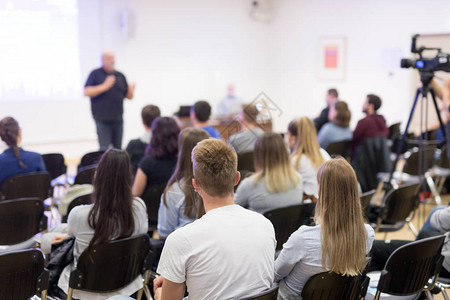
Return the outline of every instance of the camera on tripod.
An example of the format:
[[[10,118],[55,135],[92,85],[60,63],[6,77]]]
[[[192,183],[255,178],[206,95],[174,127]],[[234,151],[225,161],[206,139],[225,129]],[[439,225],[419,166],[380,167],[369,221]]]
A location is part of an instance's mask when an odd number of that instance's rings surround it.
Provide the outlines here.
[[[416,41],[419,36],[418,34],[413,36],[411,46],[411,52],[419,55],[419,59],[415,60],[411,59],[401,59],[401,68],[415,68],[419,70],[419,72],[430,72],[441,71],[450,72],[450,54],[443,53],[441,48],[429,48],[421,46],[420,48],[416,48]],[[436,57],[431,58],[426,58],[422,55],[424,51],[437,51]]]

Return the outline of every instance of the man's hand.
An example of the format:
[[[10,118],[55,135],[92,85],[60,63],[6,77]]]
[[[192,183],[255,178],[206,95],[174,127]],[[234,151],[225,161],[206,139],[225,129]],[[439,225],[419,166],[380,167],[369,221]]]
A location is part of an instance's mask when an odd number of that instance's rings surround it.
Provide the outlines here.
[[[106,90],[108,90],[114,85],[116,81],[116,77],[113,75],[108,75],[105,79],[103,83],[104,86]]]
[[[68,234],[59,234],[61,235],[57,235],[52,238],[52,242],[50,243],[54,244],[58,244],[62,242],[63,241],[68,238]]]
[[[186,287],[185,282],[181,283],[176,283],[166,279],[162,275],[153,280],[155,300],[159,300],[163,299],[168,300],[179,300],[183,299],[185,293]]]
[[[155,295],[157,290],[157,289],[162,287],[163,282],[164,278],[163,276],[159,276],[153,280],[153,286]]]

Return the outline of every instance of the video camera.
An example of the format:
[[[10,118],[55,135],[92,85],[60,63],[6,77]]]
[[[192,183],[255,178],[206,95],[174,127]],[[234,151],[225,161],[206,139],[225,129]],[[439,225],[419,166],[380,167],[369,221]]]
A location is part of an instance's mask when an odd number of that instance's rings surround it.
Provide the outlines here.
[[[411,46],[411,52],[419,55],[419,59],[415,60],[411,59],[401,59],[401,68],[415,68],[419,70],[419,72],[432,72],[439,71],[450,72],[450,54],[443,53],[441,48],[427,48],[422,46],[419,48],[416,47],[416,41],[419,36],[418,34],[413,36]],[[432,58],[427,58],[423,57],[423,52],[431,50],[437,51],[436,57]]]

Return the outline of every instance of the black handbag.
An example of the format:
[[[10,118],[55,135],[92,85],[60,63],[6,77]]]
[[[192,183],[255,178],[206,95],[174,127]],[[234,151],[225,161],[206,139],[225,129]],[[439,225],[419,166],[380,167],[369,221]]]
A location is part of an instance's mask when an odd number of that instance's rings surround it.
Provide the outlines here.
[[[74,241],[76,240],[72,237],[69,237],[60,243],[52,246],[51,252],[48,256],[48,263],[47,268],[49,272],[49,280],[48,295],[65,299],[66,297],[65,293],[58,287],[58,281],[61,274],[64,268],[68,265],[74,260],[73,253]]]

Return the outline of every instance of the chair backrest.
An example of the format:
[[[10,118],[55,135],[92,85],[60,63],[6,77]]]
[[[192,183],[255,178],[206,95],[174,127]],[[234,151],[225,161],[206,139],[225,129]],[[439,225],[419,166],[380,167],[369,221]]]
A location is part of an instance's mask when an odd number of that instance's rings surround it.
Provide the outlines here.
[[[79,169],[87,166],[94,165],[98,164],[98,163],[105,151],[97,151],[93,152],[90,152],[83,155],[77,169],[78,169],[79,172],[81,170]]]
[[[422,175],[429,169],[433,167],[434,163],[435,147],[425,147],[425,145],[421,151],[416,147],[405,153],[405,157],[406,161],[404,166],[402,172],[412,175]],[[419,162],[421,156],[422,160],[421,171],[419,168]]]
[[[97,165],[91,165],[79,169],[74,181],[74,184],[93,184],[93,180]]]
[[[269,289],[264,291],[250,297],[241,299],[242,300],[277,300],[278,294],[278,286],[279,285],[275,284]]]
[[[393,141],[399,138],[401,134],[400,131],[400,127],[401,123],[393,123],[389,128],[389,132],[388,139]]]
[[[142,197],[141,196],[142,199],[145,203],[147,208],[148,218],[149,224],[152,225],[157,224],[158,220],[158,214],[159,208],[161,201],[161,196],[163,193],[166,186],[165,184],[163,185],[158,185],[147,188]]]
[[[44,214],[44,206],[42,200],[38,198],[21,198],[23,199],[6,200],[0,202],[0,245],[13,245],[27,240],[47,228],[47,218]]]
[[[43,158],[46,169],[51,175],[52,179],[56,178],[66,173],[67,167],[65,164],[65,160],[63,155],[59,153],[52,153],[48,154],[43,154],[42,157]]]
[[[362,194],[360,197],[361,203],[361,207],[365,218],[368,219],[370,211],[370,202],[375,194],[376,192],[376,190],[372,190]]]
[[[255,171],[254,160],[254,153],[252,152],[246,152],[238,155],[238,161],[237,170],[240,171],[242,170],[247,171],[253,172]]]
[[[44,259],[42,253],[38,250],[25,250],[23,251],[10,252],[0,255],[0,299],[19,300],[28,299],[34,295],[46,290],[47,290],[49,276],[48,271],[44,269]]]
[[[345,276],[330,272],[324,272],[312,276],[306,283],[302,290],[302,298],[305,300],[339,300],[343,299],[350,300],[354,300],[364,298],[366,294],[370,279],[364,274],[356,276]]]
[[[11,177],[5,180],[2,184],[1,188],[2,200],[16,199],[18,198],[35,197],[40,198],[42,201],[51,196],[51,177],[50,173],[46,172],[34,172],[32,173],[22,174]]]
[[[138,275],[151,268],[152,260],[152,256],[150,250],[150,243],[148,234],[112,241],[99,245],[94,246],[90,249],[86,249],[78,259],[77,268],[71,272],[69,282],[69,287],[74,289],[100,293],[105,292],[111,292],[121,289],[135,279]]]
[[[92,202],[91,198],[92,194],[88,194],[84,195],[77,197],[70,202],[67,211],[67,213],[63,218],[62,222],[66,223],[68,218],[68,216],[73,208],[80,205],[84,205],[91,204]]]
[[[392,169],[392,162],[390,158],[391,153],[387,143],[387,138],[379,136],[377,137],[366,139],[361,145],[356,148],[352,158],[351,164],[354,169],[363,192],[366,192],[377,188],[379,181],[377,177],[377,172],[390,172]]]
[[[310,203],[308,204],[303,204],[281,208],[272,210],[265,213],[264,212],[264,216],[269,219],[272,223],[274,227],[275,231],[275,236],[277,241],[277,245],[276,250],[281,250],[283,245],[288,239],[293,232],[297,230],[300,226],[305,225],[309,225],[311,221],[311,217],[314,215],[314,211],[315,203]]]
[[[439,167],[449,169],[450,167],[450,161],[448,155],[447,148],[445,145],[441,148],[441,152],[440,157],[438,163],[438,165]]]
[[[429,279],[440,271],[443,259],[441,252],[445,236],[437,236],[412,242],[397,249],[393,252],[387,261],[381,274],[377,289],[377,294],[382,293],[386,293],[394,295],[408,295],[416,293],[422,290]]]
[[[417,206],[419,202],[418,192],[419,192],[422,183],[414,183],[400,186],[399,188],[388,191],[385,197],[384,202],[384,206],[380,215],[381,220],[388,223],[394,223],[403,221],[414,211]]]
[[[329,144],[326,149],[327,152],[331,155],[339,155],[345,158],[347,158],[350,156],[351,142],[352,141],[345,140],[347,141],[342,141]]]

